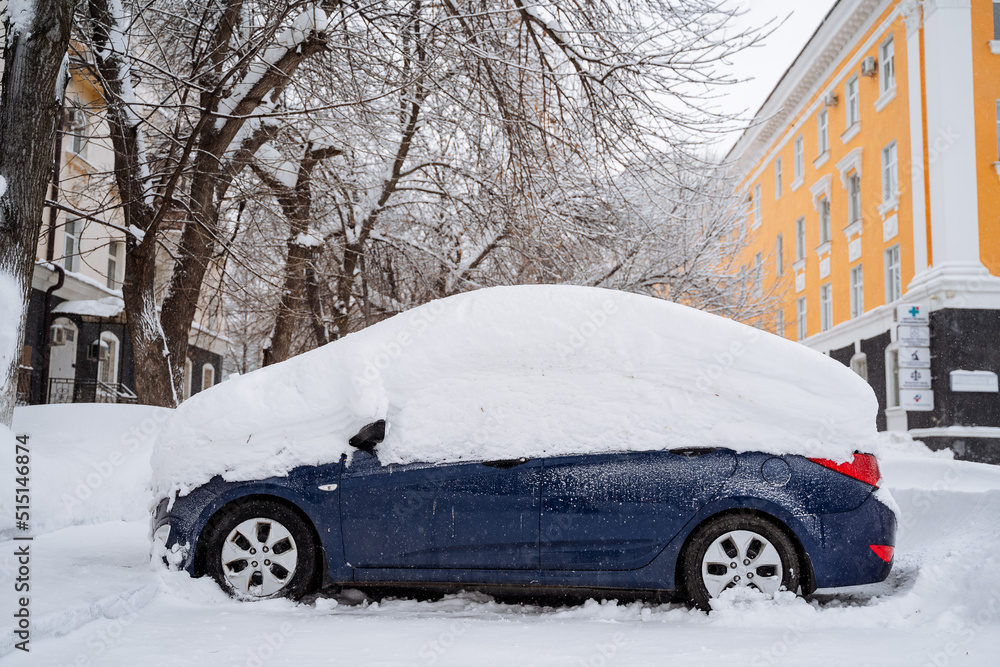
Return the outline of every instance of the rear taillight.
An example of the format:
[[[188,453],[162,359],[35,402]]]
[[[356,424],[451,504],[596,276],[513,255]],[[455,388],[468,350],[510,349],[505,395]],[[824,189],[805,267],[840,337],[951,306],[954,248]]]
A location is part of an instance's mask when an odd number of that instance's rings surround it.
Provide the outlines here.
[[[882,560],[887,563],[891,562],[894,554],[894,547],[887,545],[869,545],[872,551]]]
[[[837,463],[828,459],[816,458],[809,458],[810,461],[876,487],[878,486],[881,477],[877,460],[874,455],[855,453],[851,461],[843,463]]]

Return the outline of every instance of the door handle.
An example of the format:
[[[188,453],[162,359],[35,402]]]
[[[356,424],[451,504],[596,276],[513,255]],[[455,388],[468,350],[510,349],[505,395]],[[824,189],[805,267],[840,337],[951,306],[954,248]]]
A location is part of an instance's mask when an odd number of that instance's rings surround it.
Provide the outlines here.
[[[483,462],[483,465],[503,470],[510,469],[527,463],[530,459],[522,457],[517,459],[487,461]]]

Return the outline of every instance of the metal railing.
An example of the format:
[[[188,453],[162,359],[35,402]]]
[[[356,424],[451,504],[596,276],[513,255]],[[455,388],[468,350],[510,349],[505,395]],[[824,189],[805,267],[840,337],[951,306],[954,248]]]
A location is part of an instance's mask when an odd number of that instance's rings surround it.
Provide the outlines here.
[[[72,379],[50,378],[49,383],[46,402],[50,404],[67,403],[126,403],[133,404],[137,402],[137,396],[132,390],[122,383],[105,383],[95,379]]]

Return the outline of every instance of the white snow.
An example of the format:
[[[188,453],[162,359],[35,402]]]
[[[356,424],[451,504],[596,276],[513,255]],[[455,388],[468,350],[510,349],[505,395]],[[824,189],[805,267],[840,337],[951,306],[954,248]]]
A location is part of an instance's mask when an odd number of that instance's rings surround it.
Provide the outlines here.
[[[310,232],[306,233],[300,233],[296,235],[293,241],[294,244],[303,247],[319,247],[323,245],[322,239],[314,232]]]
[[[22,34],[28,34],[36,12],[37,0],[8,0],[6,10],[6,14],[9,21],[8,34],[8,41],[14,36]]]
[[[594,288],[533,286],[486,289],[432,302],[283,363],[236,378],[190,398],[167,422],[154,450],[154,485],[162,496],[203,483],[218,473],[231,480],[281,475],[300,465],[336,461],[342,453],[352,454],[347,441],[365,424],[385,418],[390,429],[378,452],[382,462],[439,462],[549,456],[589,452],[716,446],[848,459],[855,450],[875,446],[876,399],[868,384],[839,363],[798,344],[728,320],[663,300]]]
[[[904,513],[893,572],[884,584],[818,592],[809,601],[783,593],[772,601],[745,594],[721,599],[709,615],[678,605],[591,599],[584,604],[547,606],[498,602],[480,593],[452,594],[434,602],[389,598],[374,603],[355,591],[322,594],[316,601],[297,604],[283,600],[244,604],[227,598],[209,578],[195,579],[149,565],[148,520],[138,518],[149,504],[147,469],[135,467],[104,482],[119,499],[112,505],[95,493],[85,500],[77,516],[44,497],[60,495],[76,478],[85,478],[138,425],[127,406],[51,406],[16,410],[15,427],[32,432],[33,466],[40,477],[32,495],[33,515],[46,526],[63,528],[34,536],[31,564],[31,653],[14,650],[10,622],[0,629],[0,654],[5,665],[99,665],[103,667],[237,665],[279,667],[328,664],[455,667],[516,665],[525,667],[642,666],[673,664],[689,667],[804,665],[823,667],[853,665],[993,667],[1000,642],[1000,589],[990,575],[1000,564],[1000,467],[956,461],[904,439],[893,439],[881,463],[886,486],[898,500]],[[0,546],[0,617],[11,619],[16,604],[13,585],[18,565],[11,540]],[[11,433],[0,425],[0,448],[12,452]],[[2,487],[0,500],[7,501],[9,486]]]
[[[0,174],[0,198],[5,194],[7,187],[7,182],[5,178]]]
[[[124,310],[124,302],[122,298],[112,296],[94,300],[74,300],[62,302],[52,309],[52,313],[59,313],[85,315],[107,318],[116,317]]]
[[[23,302],[23,293],[16,279],[13,275],[0,270],[0,373],[5,373],[14,359],[20,357],[20,343],[18,335],[18,331],[22,316]]]
[[[294,188],[298,178],[298,169],[296,165],[282,156],[271,144],[266,144],[257,151],[255,158],[262,169],[286,188]]]

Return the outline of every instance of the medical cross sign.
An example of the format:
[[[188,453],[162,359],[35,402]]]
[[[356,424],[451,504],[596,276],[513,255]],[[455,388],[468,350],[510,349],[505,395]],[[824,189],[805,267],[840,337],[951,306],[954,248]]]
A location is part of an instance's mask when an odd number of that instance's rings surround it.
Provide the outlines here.
[[[929,325],[929,314],[926,306],[922,304],[914,304],[904,304],[897,307],[897,324],[904,325]]]

